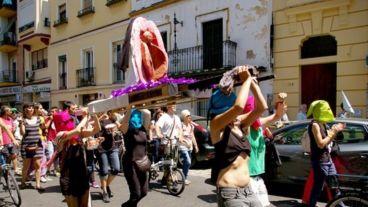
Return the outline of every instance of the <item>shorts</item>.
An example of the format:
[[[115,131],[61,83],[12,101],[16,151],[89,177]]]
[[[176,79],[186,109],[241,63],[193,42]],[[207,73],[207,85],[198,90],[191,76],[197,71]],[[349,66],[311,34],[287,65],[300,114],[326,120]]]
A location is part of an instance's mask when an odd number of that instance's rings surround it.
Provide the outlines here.
[[[262,178],[259,176],[251,176],[250,183],[249,182],[250,187],[255,194],[259,201],[261,202],[263,207],[270,205],[267,189]]]
[[[2,149],[2,153],[5,157],[9,157],[11,155],[17,155],[19,151],[17,147],[12,144],[8,144],[3,146],[5,147]]]

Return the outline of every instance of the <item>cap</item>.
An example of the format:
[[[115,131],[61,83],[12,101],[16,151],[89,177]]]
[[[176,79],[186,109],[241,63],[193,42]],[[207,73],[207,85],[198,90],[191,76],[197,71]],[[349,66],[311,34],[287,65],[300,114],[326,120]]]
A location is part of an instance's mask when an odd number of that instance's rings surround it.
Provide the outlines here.
[[[13,113],[18,112],[17,109],[18,108],[11,108],[11,112]]]
[[[187,116],[191,115],[190,111],[186,109],[184,110],[182,110],[181,114],[183,118],[187,117]]]

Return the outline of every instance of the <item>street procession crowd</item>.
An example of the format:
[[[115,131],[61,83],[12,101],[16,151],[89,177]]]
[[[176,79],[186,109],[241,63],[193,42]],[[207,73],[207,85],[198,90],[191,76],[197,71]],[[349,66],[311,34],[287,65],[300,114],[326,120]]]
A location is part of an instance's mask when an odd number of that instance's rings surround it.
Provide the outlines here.
[[[184,184],[189,185],[188,172],[191,165],[191,154],[199,151],[193,131],[194,127],[189,110],[183,110],[177,115],[175,102],[164,107],[152,109],[137,109],[130,105],[118,110],[92,114],[88,113],[88,108],[66,101],[62,109],[53,106],[48,113],[40,103],[24,104],[22,113],[16,109],[5,105],[1,106],[0,117],[1,132],[0,137],[1,152],[0,161],[3,165],[9,159],[16,173],[21,178],[20,189],[31,188],[30,181],[35,180],[34,188],[41,193],[45,191],[41,183],[46,182],[49,175],[59,176],[61,192],[65,197],[68,206],[91,206],[90,187],[101,188],[104,202],[108,203],[113,195],[109,186],[120,171],[119,147],[116,143],[120,140],[124,142],[123,171],[129,187],[130,197],[122,206],[136,206],[141,199],[148,194],[148,171],[143,169],[141,160],[147,155],[147,146],[152,146],[151,162],[158,162],[160,158],[160,146],[170,143],[178,146],[179,156],[183,163],[182,170],[186,179]],[[274,114],[262,116],[268,107],[255,78],[250,73],[247,66],[240,66],[233,69],[237,71],[237,79],[242,83],[236,96],[233,86],[235,79],[228,79],[225,74],[218,88],[214,89],[209,102],[208,114],[211,142],[215,148],[214,164],[212,169],[217,189],[218,206],[269,206],[267,189],[261,177],[265,170],[265,138],[273,138],[268,126],[283,118],[287,109],[285,93],[279,93],[276,98]],[[312,155],[311,162],[315,175],[309,206],[315,206],[325,180],[336,173],[328,151],[328,145],[344,127],[341,123],[328,130],[324,124],[334,118],[327,102],[319,100],[312,103],[306,115],[314,117],[309,128]],[[100,185],[95,181],[94,167],[96,156],[99,164]],[[23,162],[22,169],[18,165],[20,158]],[[332,185],[336,185],[337,180],[332,179]],[[176,142],[169,142],[170,138]]]
[[[152,162],[157,163],[172,145],[177,147],[186,185],[190,185],[188,174],[191,163],[191,154],[198,152],[198,145],[194,136],[194,124],[191,118],[191,112],[186,109],[177,112],[175,102],[169,102],[163,107],[154,109],[135,107],[133,103],[129,103],[118,110],[113,109],[101,112],[90,110],[85,106],[79,106],[72,102],[65,101],[62,108],[52,107],[47,113],[40,103],[24,103],[22,112],[5,105],[1,106],[0,117],[0,143],[1,149],[0,164],[10,161],[16,174],[21,177],[20,189],[32,188],[30,181],[35,180],[34,188],[41,193],[45,191],[41,183],[47,182],[48,175],[59,176],[60,189],[69,207],[90,207],[91,203],[90,187],[101,188],[103,202],[108,203],[113,196],[110,185],[122,167],[131,196],[120,206],[125,207],[136,207],[139,201],[148,194],[148,172]],[[265,173],[265,157],[266,149],[265,138],[272,139],[272,134],[268,127],[286,116],[286,93],[277,93],[274,106],[268,106],[257,81],[256,67],[242,64],[224,73],[219,83],[213,88],[209,101],[207,117],[209,123],[210,140],[215,150],[211,176],[216,186],[218,207],[270,206],[267,189],[261,175]],[[138,16],[130,22],[124,41],[121,66],[124,71],[128,69],[126,88],[112,92],[113,97],[126,95],[132,88],[146,90],[150,84],[154,87],[159,83],[166,83],[173,81],[183,84],[184,78],[175,80],[167,76],[168,66],[168,58],[160,32],[153,22]],[[334,121],[334,116],[327,102],[322,100],[315,100],[309,107],[306,114],[306,106],[301,106],[300,118],[313,117],[308,129],[310,141],[311,163],[314,174],[313,183],[308,206],[315,207],[325,181],[333,191],[334,195],[339,195],[336,171],[330,155],[330,146],[337,134],[346,127],[341,124],[335,124],[329,129],[325,123]],[[98,173],[100,182],[98,186],[94,174],[96,157],[99,165]],[[148,146],[152,147],[150,161],[147,157]],[[120,163],[119,149],[125,153]],[[274,108],[273,112],[263,117],[270,108]],[[18,166],[19,161],[23,162],[22,169]],[[161,181],[165,182],[165,173]]]

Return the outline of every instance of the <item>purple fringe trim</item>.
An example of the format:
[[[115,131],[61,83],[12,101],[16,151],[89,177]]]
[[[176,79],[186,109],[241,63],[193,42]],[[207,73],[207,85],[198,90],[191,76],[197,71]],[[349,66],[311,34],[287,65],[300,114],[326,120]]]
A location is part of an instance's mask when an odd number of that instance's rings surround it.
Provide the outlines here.
[[[188,84],[192,83],[197,82],[197,80],[189,78],[190,79],[184,78],[180,78],[176,79],[168,77],[164,77],[156,81],[150,81],[146,83],[137,83],[124,88],[117,89],[112,91],[111,95],[114,97],[121,96],[132,92],[139,91],[152,88],[159,86],[163,84]]]

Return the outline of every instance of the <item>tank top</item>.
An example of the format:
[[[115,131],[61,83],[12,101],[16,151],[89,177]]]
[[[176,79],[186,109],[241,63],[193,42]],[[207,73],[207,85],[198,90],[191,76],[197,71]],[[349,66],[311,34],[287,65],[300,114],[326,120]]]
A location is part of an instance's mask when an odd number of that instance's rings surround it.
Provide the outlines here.
[[[313,123],[319,123],[314,120],[312,120],[308,127],[308,133],[310,138],[311,156],[311,160],[314,161],[327,161],[330,159],[330,155],[327,146],[326,146],[322,149],[318,147],[317,143],[316,143],[314,135],[312,131],[312,127]],[[320,125],[320,132],[323,139],[327,136],[327,127],[324,123],[324,130]]]
[[[217,143],[214,145],[215,149],[215,154],[214,163],[215,163],[212,169],[216,180],[220,171],[220,170],[225,168],[235,161],[235,160],[239,155],[240,153],[245,152],[249,157],[251,149],[247,136],[243,136],[242,138],[239,137],[235,134],[231,132],[231,128],[227,126],[224,131],[223,135],[222,136],[222,140]]]
[[[30,144],[28,145],[35,144],[41,144],[41,132],[40,128],[41,120],[38,116],[35,124],[30,123],[30,120],[26,119],[24,120],[25,128],[25,134],[23,140],[22,139],[23,144]]]

